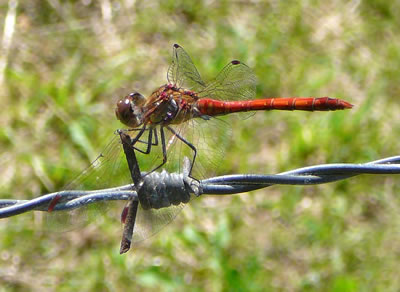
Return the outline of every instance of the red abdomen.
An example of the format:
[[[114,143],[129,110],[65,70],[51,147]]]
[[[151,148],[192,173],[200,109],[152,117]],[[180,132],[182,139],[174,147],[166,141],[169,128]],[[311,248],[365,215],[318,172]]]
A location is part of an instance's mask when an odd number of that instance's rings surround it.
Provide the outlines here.
[[[273,98],[239,101],[223,101],[205,98],[199,99],[197,102],[197,107],[202,114],[211,116],[228,114],[230,113],[251,111],[264,110],[294,110],[317,111],[330,111],[348,109],[352,108],[353,105],[345,101],[338,99],[326,97],[315,98],[311,97],[308,98],[301,97],[297,98]]]

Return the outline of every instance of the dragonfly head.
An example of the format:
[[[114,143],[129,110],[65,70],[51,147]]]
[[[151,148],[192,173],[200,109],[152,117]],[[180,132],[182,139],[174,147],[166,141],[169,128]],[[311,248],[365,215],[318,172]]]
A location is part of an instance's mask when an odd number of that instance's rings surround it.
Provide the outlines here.
[[[143,106],[145,102],[144,96],[137,92],[133,92],[124,98],[118,101],[116,106],[115,112],[117,119],[127,126],[132,127],[130,128],[135,128],[139,126],[143,123]]]

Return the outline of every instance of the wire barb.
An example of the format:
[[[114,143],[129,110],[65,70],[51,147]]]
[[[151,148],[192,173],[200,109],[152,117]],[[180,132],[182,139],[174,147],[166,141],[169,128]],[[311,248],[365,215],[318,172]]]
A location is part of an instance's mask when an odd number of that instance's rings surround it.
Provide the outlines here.
[[[327,164],[311,166],[292,170],[274,175],[241,174],[220,176],[198,181],[189,177],[186,173],[179,174],[175,173],[171,174],[165,171],[148,174],[142,172],[144,190],[151,192],[152,199],[151,208],[162,208],[168,205],[164,199],[172,193],[186,199],[191,194],[198,196],[205,194],[214,195],[225,195],[241,193],[276,185],[314,185],[343,180],[361,174],[400,174],[400,156],[395,156],[362,164]],[[122,201],[138,201],[138,196],[131,184],[114,188],[91,191],[76,190],[55,192],[30,200],[20,200],[4,199],[0,200],[0,218],[5,218],[31,211],[48,211],[49,203],[57,197],[61,197],[60,201],[54,207],[54,211],[63,211],[82,207],[96,202],[117,200]]]

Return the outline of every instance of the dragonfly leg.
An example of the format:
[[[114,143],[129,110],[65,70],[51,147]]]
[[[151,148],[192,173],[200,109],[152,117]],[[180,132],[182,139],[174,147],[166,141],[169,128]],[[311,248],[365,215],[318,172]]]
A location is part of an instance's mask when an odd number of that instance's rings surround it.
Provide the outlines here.
[[[144,140],[138,139],[137,135],[136,137],[135,135],[135,141],[131,142],[134,143],[139,142],[144,144],[148,144],[148,140],[150,139]],[[155,146],[159,145],[158,144],[157,136],[156,134],[157,132],[155,131],[153,132],[155,139],[154,143],[152,140],[152,145]],[[127,131],[143,131],[143,128],[134,128],[132,129],[127,129]],[[152,131],[153,129],[149,128],[151,129],[146,128],[145,131]],[[141,135],[145,132],[137,134],[138,135],[143,136]]]
[[[144,129],[142,128],[135,128],[131,129],[126,130],[128,131],[141,131]],[[137,139],[138,140],[134,142],[136,143],[137,142],[147,144],[148,141],[144,141],[140,139]],[[146,131],[149,129],[145,129]],[[138,135],[141,133],[137,134]],[[134,137],[136,138],[136,136]]]
[[[175,130],[168,126],[167,125],[167,129],[173,134],[180,140],[192,149],[194,153],[191,164],[189,174],[188,176],[191,178],[195,179],[196,178],[191,177],[191,173],[196,159],[197,154],[197,150],[195,146],[188,141],[182,136],[178,134]]]
[[[157,131],[157,129],[155,128],[146,129],[145,125],[143,128],[139,129],[130,129],[130,131],[139,131],[137,135],[133,138],[132,138],[130,142],[132,147],[137,151],[143,154],[149,154],[151,151],[152,146],[157,146],[159,145],[159,141]],[[163,158],[163,162],[158,166],[146,174],[145,176],[153,172],[158,169],[166,163],[167,159],[165,139],[165,135],[163,130],[162,127],[160,129]],[[136,142],[141,142],[146,144],[148,149],[144,150],[143,150],[135,146]],[[146,130],[149,130],[149,135],[148,133],[147,141],[144,141],[140,140],[141,137]],[[154,142],[153,139],[153,134],[154,136]]]
[[[134,146],[135,143],[139,141],[140,136],[142,135],[145,129],[144,129],[131,141],[131,145],[132,145],[134,149],[143,154],[149,154],[153,145],[158,145],[158,139],[156,135],[155,129],[149,129],[149,134],[147,139],[147,143],[145,140],[144,143],[147,144],[147,149],[145,150],[139,149],[139,148]],[[155,141],[153,144],[153,130],[155,134]]]
[[[141,141],[140,138],[146,130],[146,126],[144,125],[142,128],[138,129],[132,129],[130,130],[134,131],[138,130],[139,132],[133,139],[132,137],[131,144],[132,145],[133,145],[137,142],[139,141],[144,143],[148,143],[145,141]]]
[[[140,140],[139,139],[142,135],[146,129],[142,128],[138,135],[133,139],[131,143],[135,149],[141,153],[145,154],[149,154],[151,150],[151,146],[158,146],[159,142],[158,136],[156,128],[149,129],[149,134],[147,143],[147,150],[143,150],[139,149],[133,145]],[[192,179],[191,174],[197,155],[197,150],[193,144],[192,144],[170,127],[167,126],[167,128],[171,133],[188,146],[193,150],[194,154],[192,159],[188,177],[189,175]],[[145,175],[147,175],[157,170],[163,166],[167,161],[167,151],[165,137],[164,127],[160,126],[160,136],[162,151],[163,159],[162,163],[150,171]],[[152,138],[154,134],[154,143]]]
[[[159,141],[158,143],[158,137],[157,132],[155,128],[151,129],[155,132],[153,132],[154,134],[154,144],[152,141],[152,145],[154,146],[158,146]]]
[[[161,137],[160,137],[162,149],[163,157],[163,162],[159,165],[147,173],[142,177],[144,177],[160,168],[161,167],[166,163],[167,159],[167,153],[165,139],[165,134],[163,128],[164,127],[160,127],[160,133]],[[154,131],[155,141],[156,145],[158,145],[158,138],[156,129],[152,129],[151,131],[155,130]],[[148,149],[148,153],[142,152],[143,153],[148,154],[150,153],[149,146]]]

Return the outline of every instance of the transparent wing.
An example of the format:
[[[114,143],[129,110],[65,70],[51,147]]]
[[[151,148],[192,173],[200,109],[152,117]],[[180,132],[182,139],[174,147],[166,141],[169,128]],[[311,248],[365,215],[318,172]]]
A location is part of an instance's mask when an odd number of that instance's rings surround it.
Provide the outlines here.
[[[174,205],[166,208],[145,210],[139,206],[135,224],[132,242],[135,243],[142,241],[152,236],[157,233],[161,230],[168,224],[174,220],[175,218],[183,208],[186,205],[182,203],[180,205],[174,206]]]
[[[223,169],[225,151],[231,140],[231,127],[223,118],[211,118],[206,120],[198,118],[188,120],[183,127],[175,127],[174,130],[188,142],[190,143],[196,148],[197,154],[193,167],[192,176],[197,179],[205,179],[217,174]],[[175,144],[169,153],[168,160],[175,161],[179,161],[179,166],[178,171],[182,172],[182,161],[185,156],[192,160],[193,156],[193,150],[184,143],[178,139],[175,139]],[[171,166],[177,168],[178,162],[171,162],[174,164]]]
[[[172,62],[168,70],[167,77],[169,83],[174,85],[192,90],[197,92],[203,90],[206,86],[190,57],[184,50],[183,48],[176,44],[174,44],[173,49]]]
[[[89,167],[76,177],[73,181],[63,188],[65,190],[86,190],[86,191],[118,187],[132,183],[127,165],[120,141],[119,136],[115,135],[100,155],[91,163]],[[45,218],[46,228],[55,231],[62,232],[82,227],[91,222],[98,220],[109,213],[111,202],[99,202],[92,204],[83,206],[72,210],[64,211],[54,211],[46,213]],[[62,198],[54,204],[58,204],[64,202]]]
[[[104,189],[113,187],[117,190],[124,188],[132,182],[125,156],[119,136],[116,135],[110,142],[104,150],[90,166],[85,170],[73,181],[64,188],[66,190],[89,190]],[[89,223],[94,222],[108,214],[112,215],[115,222],[119,222],[119,216],[116,216],[115,212],[110,212],[110,202],[89,204],[70,211],[54,211],[46,214],[46,224],[48,229],[59,232],[62,232],[82,227]],[[139,242],[151,236],[160,231],[163,227],[171,222],[178,214],[185,204],[180,204],[158,209],[145,210],[139,206],[136,222],[134,227],[133,242]],[[155,184],[151,191],[157,192],[158,185]],[[126,132],[134,136],[136,132]],[[62,199],[56,203],[62,203]],[[146,157],[141,158],[146,160]],[[122,205],[120,209],[122,212]]]
[[[211,176],[218,172],[224,157],[224,152],[231,140],[231,126],[221,118],[211,118],[207,120],[199,118],[193,118],[181,124],[171,126],[174,132],[170,131],[164,127],[166,149],[167,151],[167,162],[161,167],[171,173],[175,172],[179,173],[183,173],[184,157],[188,157],[191,162],[194,157],[194,150],[186,144],[189,143],[195,147],[197,151],[197,156],[193,166],[192,177],[199,179],[206,178]],[[150,154],[144,154],[138,153],[138,159],[142,170],[149,171],[155,168],[161,164],[163,159],[161,136],[159,133],[158,136],[159,142],[157,146],[152,146]],[[175,133],[184,139],[187,143],[178,138]]]
[[[196,147],[197,151],[197,155],[192,172],[192,176],[197,179],[208,178],[218,171],[221,167],[224,156],[224,149],[229,145],[231,131],[228,123],[219,119],[202,120],[204,119],[192,119],[173,128],[174,132]],[[135,225],[132,243],[139,242],[157,233],[175,218],[184,207],[186,203],[181,203],[178,205],[172,205],[166,208],[145,210],[139,206]],[[184,157],[188,157],[191,161],[194,154],[193,150],[173,133],[164,128],[165,134],[165,140],[167,151],[167,162],[161,167],[171,173],[175,172],[180,173],[184,172]],[[143,171],[149,171],[161,164],[163,156],[161,146],[161,140],[158,144],[152,148],[150,154],[137,154],[139,162]],[[157,192],[155,185],[153,192]],[[191,195],[191,199],[195,196]]]
[[[67,189],[75,189],[78,187],[91,190],[107,188],[120,186],[122,184],[127,184],[132,183],[129,173],[129,169],[127,165],[119,135],[115,134],[114,135],[105,148],[91,164],[88,168],[83,171],[76,179],[66,186]]]
[[[188,54],[179,45],[175,44],[173,50],[172,62],[168,70],[167,76],[169,83],[198,92],[200,97],[207,97],[222,100],[246,100],[254,98],[257,81],[257,79],[252,69],[242,62],[235,60],[226,65],[213,81],[207,85],[201,78],[200,75]]]
[[[222,100],[246,100],[255,98],[257,80],[256,76],[250,67],[239,61],[234,60],[227,64],[212,82],[207,85],[199,94],[200,97],[205,97]]]

